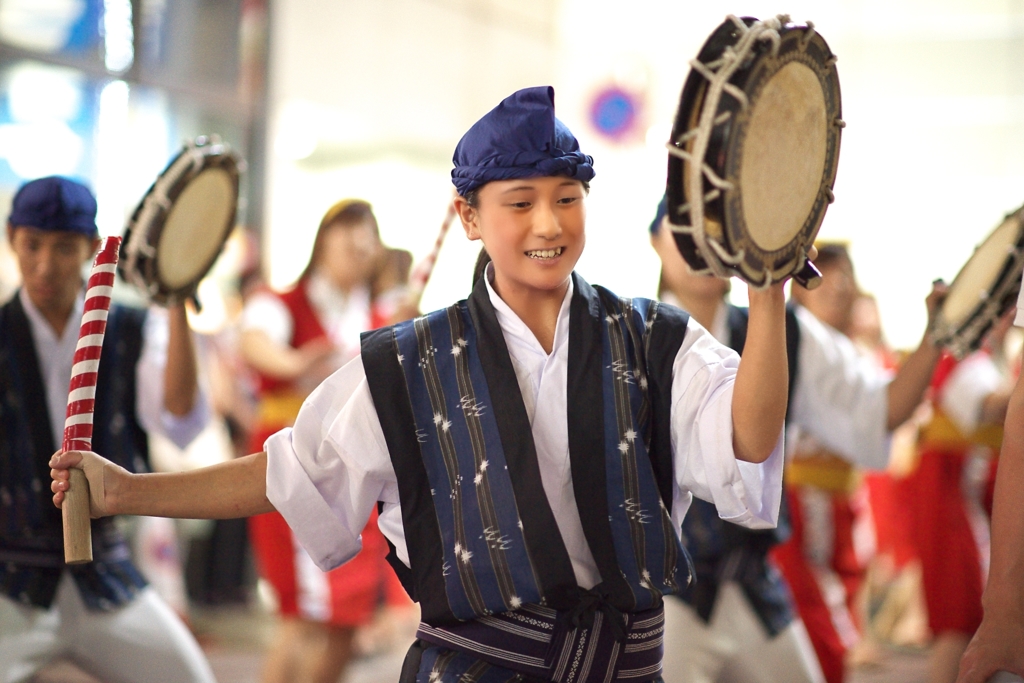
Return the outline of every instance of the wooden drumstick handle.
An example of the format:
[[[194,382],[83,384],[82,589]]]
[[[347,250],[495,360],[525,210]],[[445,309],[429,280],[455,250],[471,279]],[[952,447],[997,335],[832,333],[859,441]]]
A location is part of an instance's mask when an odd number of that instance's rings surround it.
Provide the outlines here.
[[[822,278],[822,274],[810,260],[805,260],[804,266],[792,276],[793,280],[808,290],[812,290],[816,288],[821,284]]]
[[[65,555],[65,562],[69,565],[88,563],[93,560],[91,529],[89,484],[84,472],[78,468],[70,468],[69,487],[65,494],[62,506],[63,532]]]
[[[121,237],[106,237],[97,254],[87,283],[82,321],[72,367],[62,449],[66,452],[71,450],[88,451],[92,448],[93,415],[99,364],[110,305]],[[66,564],[73,564],[93,561],[88,483],[81,469],[70,469],[69,486],[62,508]]]

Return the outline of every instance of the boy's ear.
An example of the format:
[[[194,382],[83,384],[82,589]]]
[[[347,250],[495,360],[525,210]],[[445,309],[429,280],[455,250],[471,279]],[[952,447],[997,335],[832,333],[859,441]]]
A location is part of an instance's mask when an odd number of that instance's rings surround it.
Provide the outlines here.
[[[455,209],[460,219],[463,228],[469,240],[478,240],[481,238],[478,224],[478,211],[470,205],[463,196],[457,196],[454,201],[455,203]]]

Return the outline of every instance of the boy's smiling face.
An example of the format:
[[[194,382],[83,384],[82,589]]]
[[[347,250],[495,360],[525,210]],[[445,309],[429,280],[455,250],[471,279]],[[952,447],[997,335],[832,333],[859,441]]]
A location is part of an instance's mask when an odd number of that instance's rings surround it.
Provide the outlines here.
[[[468,239],[482,241],[495,266],[495,287],[501,297],[544,294],[562,295],[570,275],[582,253],[585,242],[585,191],[581,181],[559,176],[490,181],[479,189],[477,207],[471,207],[461,198],[456,202]]]

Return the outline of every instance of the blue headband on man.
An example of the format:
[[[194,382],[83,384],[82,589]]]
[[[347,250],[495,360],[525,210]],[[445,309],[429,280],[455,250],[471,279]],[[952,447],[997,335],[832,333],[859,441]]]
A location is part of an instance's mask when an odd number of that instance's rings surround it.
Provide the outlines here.
[[[490,181],[543,176],[562,176],[586,182],[595,176],[592,157],[581,152],[577,140],[569,130],[554,114],[554,89],[549,86],[522,89],[509,96],[472,126],[457,145],[453,159],[452,180],[462,197]]]
[[[87,186],[73,180],[58,176],[50,176],[27,182],[15,193],[8,222],[13,226],[27,226],[46,231],[65,231],[78,233],[94,238],[98,233],[96,223],[97,203]]]

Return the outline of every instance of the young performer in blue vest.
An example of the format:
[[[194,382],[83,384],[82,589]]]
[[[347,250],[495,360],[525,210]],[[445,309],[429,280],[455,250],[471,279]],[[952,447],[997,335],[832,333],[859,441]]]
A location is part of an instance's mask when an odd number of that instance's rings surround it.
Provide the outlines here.
[[[752,292],[744,362],[679,309],[643,299],[624,299],[587,283],[573,271],[585,243],[585,200],[594,163],[554,114],[554,89],[542,87],[516,91],[468,130],[455,151],[456,207],[469,240],[481,240],[493,260],[467,300],[423,317],[364,335],[361,356],[327,379],[306,401],[293,426],[268,438],[263,453],[185,474],[132,475],[90,452],[54,456],[54,502],[62,503],[68,467],[82,467],[90,480],[94,516],[119,513],[220,517],[280,510],[311,557],[326,570],[358,552],[360,531],[374,506],[380,507],[379,527],[391,544],[391,564],[423,611],[419,639],[408,655],[402,680],[429,681],[650,681],[660,679],[662,653],[662,595],[684,591],[693,576],[677,531],[694,494],[714,502],[721,516],[752,528],[774,527],[781,495],[782,433],[788,383],[783,288]]]
[[[6,231],[22,277],[22,287],[0,311],[0,681],[27,681],[42,666],[58,658],[69,658],[104,681],[214,681],[208,663],[185,625],[146,583],[130,560],[128,547],[110,518],[93,522],[94,562],[70,567],[64,564],[61,514],[49,503],[46,488],[49,456],[61,445],[70,378],[84,302],[82,270],[98,247],[95,198],[83,184],[61,177],[48,177],[25,183],[14,197]],[[197,385],[195,355],[183,306],[152,312],[113,304],[109,314],[98,377],[93,440],[94,447],[130,471],[146,465],[146,432],[161,432],[183,448],[203,429],[209,412]]]
[[[746,682],[843,680],[843,656],[820,665],[788,585],[769,557],[769,550],[788,539],[791,532],[785,506],[777,529],[753,532],[722,521],[713,504],[697,500],[683,522],[684,543],[694,558],[697,580],[692,590],[666,603],[666,683],[710,683],[724,676],[727,680]],[[786,322],[790,377],[787,440],[790,447],[800,439],[815,438],[846,460],[866,467],[883,468],[888,460],[888,433],[911,415],[926,388],[940,353],[926,337],[895,379],[862,360],[846,336],[818,320],[806,307],[794,306],[788,309]],[[693,274],[676,248],[671,232],[663,225],[664,199],[651,226],[651,243],[663,261],[659,297],[684,307],[719,339],[745,355],[744,338],[747,328],[747,312],[724,301],[729,285],[724,279]],[[936,284],[926,303],[930,312],[934,311],[944,287]]]

